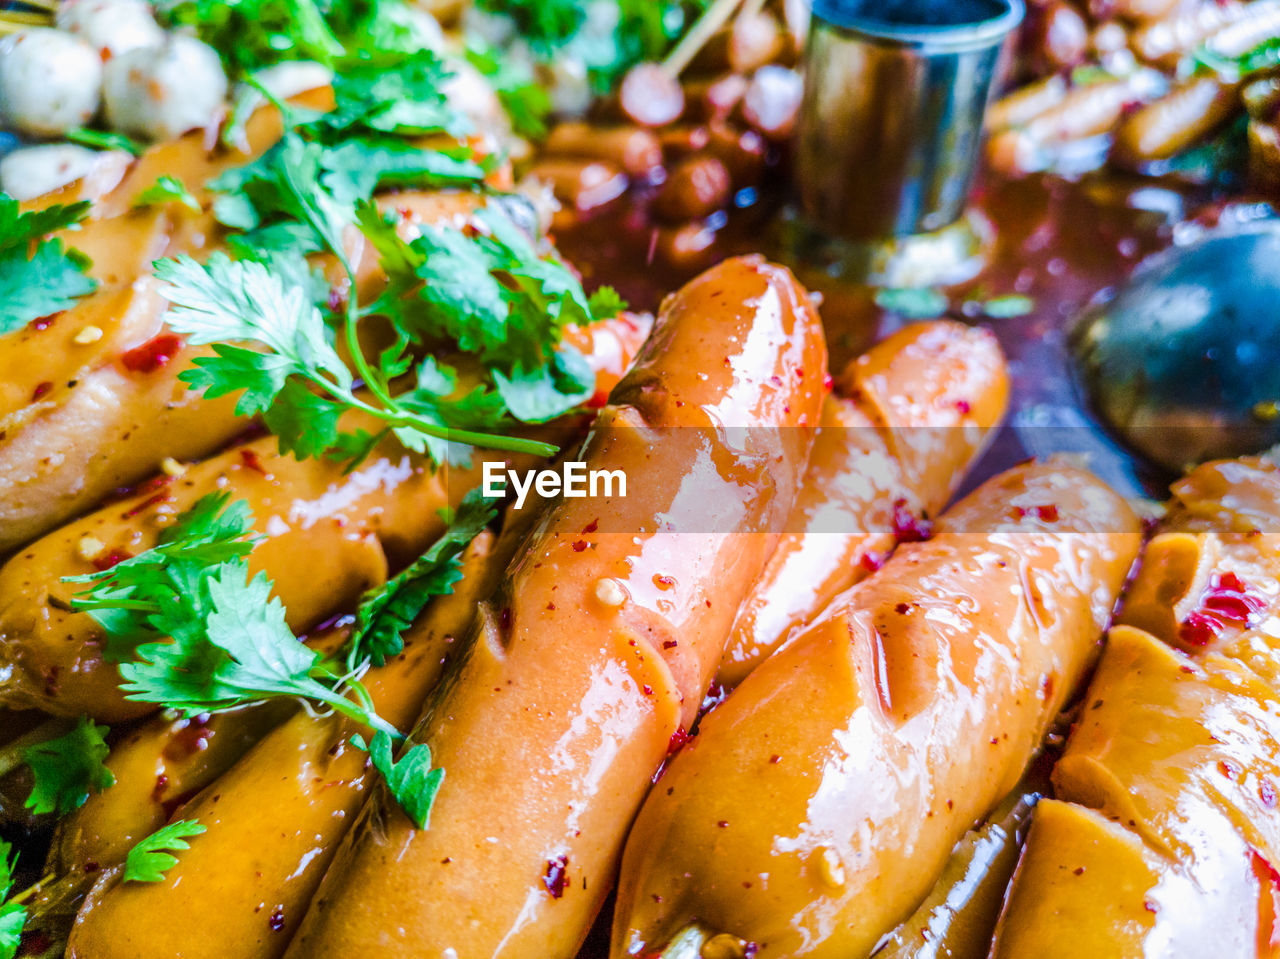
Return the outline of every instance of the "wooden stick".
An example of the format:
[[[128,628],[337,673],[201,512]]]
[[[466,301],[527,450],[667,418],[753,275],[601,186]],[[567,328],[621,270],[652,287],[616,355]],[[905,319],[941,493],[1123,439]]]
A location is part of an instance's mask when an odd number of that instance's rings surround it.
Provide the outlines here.
[[[662,67],[670,75],[677,78],[690,63],[701,49],[728,21],[742,0],[716,0],[712,4],[685,34],[677,45],[663,62]]]

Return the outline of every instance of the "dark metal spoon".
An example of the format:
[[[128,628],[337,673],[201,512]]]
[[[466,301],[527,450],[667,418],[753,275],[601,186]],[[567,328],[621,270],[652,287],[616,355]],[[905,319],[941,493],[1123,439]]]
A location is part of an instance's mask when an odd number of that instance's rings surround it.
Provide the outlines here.
[[[1095,411],[1126,445],[1156,463],[1176,471],[1207,459],[1260,452],[1280,442],[1280,221],[1270,218],[1205,233],[1148,260],[1114,297],[1087,310],[1072,332],[1071,345],[1080,381]]]

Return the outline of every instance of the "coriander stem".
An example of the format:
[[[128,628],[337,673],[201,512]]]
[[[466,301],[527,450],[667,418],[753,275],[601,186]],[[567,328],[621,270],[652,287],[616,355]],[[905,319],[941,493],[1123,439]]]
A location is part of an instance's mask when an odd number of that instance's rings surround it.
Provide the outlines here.
[[[0,777],[7,775],[24,763],[23,756],[27,749],[39,744],[59,737],[69,732],[74,726],[74,721],[63,717],[58,717],[45,722],[6,744],[0,748]]]

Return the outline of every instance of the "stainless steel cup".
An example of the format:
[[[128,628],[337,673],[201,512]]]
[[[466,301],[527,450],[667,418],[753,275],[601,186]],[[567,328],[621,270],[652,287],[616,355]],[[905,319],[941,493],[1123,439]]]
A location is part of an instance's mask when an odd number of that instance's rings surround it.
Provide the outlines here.
[[[806,85],[797,138],[795,172],[800,201],[811,225],[827,235],[855,240],[872,240],[931,232],[955,222],[963,213],[978,155],[984,114],[993,85],[1003,42],[1024,16],[1023,0],[815,0],[806,54]]]

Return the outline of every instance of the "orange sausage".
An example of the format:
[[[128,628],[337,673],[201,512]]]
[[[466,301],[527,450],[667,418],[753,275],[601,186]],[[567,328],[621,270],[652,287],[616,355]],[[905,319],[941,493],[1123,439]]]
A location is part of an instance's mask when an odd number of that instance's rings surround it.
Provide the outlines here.
[[[676,756],[637,817],[624,854],[612,940],[615,959],[657,950],[694,920],[735,942],[753,943],[760,958],[800,956],[828,959],[870,955],[879,939],[912,912],[933,885],[958,840],[1016,784],[1051,719],[1082,675],[1139,546],[1138,520],[1121,499],[1088,473],[1052,462],[1025,465],[998,476],[943,515],[933,540],[901,546],[881,571],[836,599],[829,613],[762,664],[724,703],[705,717],[696,738]]]
[[[717,678],[725,687],[735,686],[796,628],[809,622],[832,598],[869,574],[894,547],[897,535],[909,535],[920,515],[933,518],[942,509],[1006,411],[1009,386],[1004,360],[993,334],[947,321],[909,325],[849,364],[827,403],[806,476],[782,539],[737,616]]]
[[[269,735],[229,772],[174,814],[176,818],[199,820],[207,829],[159,884],[120,883],[114,874],[99,882],[77,919],[67,956],[112,959],[139,956],[181,956],[185,959],[270,959],[281,955],[372,781],[366,754],[350,745],[351,736],[367,730],[338,714],[319,719],[302,712]],[[492,535],[485,531],[469,546],[463,557],[463,577],[452,594],[436,600],[405,635],[405,652],[364,678],[376,710],[386,720],[406,731],[413,722],[423,698],[437,682],[456,642],[473,622],[477,604],[496,587],[511,549],[493,546]]]
[[[1126,116],[1117,127],[1112,152],[1113,159],[1128,167],[1137,167],[1143,164],[1170,158],[1206,139],[1241,109],[1237,86],[1208,75],[1194,77],[1182,82],[1167,94]]]
[[[494,602],[485,606],[469,657],[444,696],[433,701],[414,738],[428,743],[445,776],[427,831],[419,831],[377,795],[366,807],[331,868],[287,955],[297,957],[375,952],[382,957],[455,956],[461,959],[572,957],[607,893],[627,826],[681,723],[690,723],[720,657],[736,607],[763,564],[789,509],[813,436],[821,405],[826,354],[819,318],[789,271],[746,256],[713,267],[664,303],[657,326],[635,367],[612,394],[580,456],[591,468],[622,469],[628,477],[627,497],[560,500],[541,516]]]
[[[298,460],[279,454],[274,437],[265,437],[197,464],[180,477],[160,483],[65,526],[31,545],[0,568],[0,660],[8,667],[0,676],[0,703],[16,707],[20,703],[65,716],[86,713],[107,722],[148,714],[154,706],[123,700],[116,668],[101,658],[99,627],[87,614],[68,611],[76,586],[60,582],[62,577],[90,573],[119,556],[134,555],[152,546],[160,530],[204,494],[224,488],[250,503],[257,531],[267,539],[252,554],[250,566],[267,572],[295,630],[302,630],[353,604],[363,590],[384,580],[388,568],[407,563],[442,532],[438,511],[480,483],[485,457],[505,461],[507,454],[478,452],[471,466],[429,471],[421,458],[410,455],[393,440],[381,445],[361,466],[346,476],[341,465],[325,459]],[[647,330],[644,323],[626,316],[566,333],[567,341],[578,347],[596,371],[600,390],[607,391],[619,379]],[[567,442],[576,437],[582,418],[569,416],[538,431],[548,441]],[[512,464],[530,466],[530,458],[513,457]]]
[[[1280,888],[1280,817],[1276,813],[1280,775],[1280,468],[1261,459],[1206,463],[1175,484],[1169,510],[1151,542],[1095,674],[1063,756],[1053,772],[1056,801],[1039,807],[998,928],[993,957],[1012,959],[1052,948],[1054,957],[1204,956],[1270,959],[1279,953],[1276,925]]]

